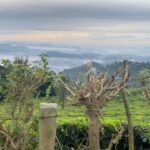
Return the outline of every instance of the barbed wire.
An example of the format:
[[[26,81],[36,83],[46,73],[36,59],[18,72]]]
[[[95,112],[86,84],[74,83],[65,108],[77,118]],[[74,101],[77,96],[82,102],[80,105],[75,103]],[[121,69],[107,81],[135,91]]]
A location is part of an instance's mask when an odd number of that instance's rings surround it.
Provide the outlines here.
[[[132,113],[128,114],[124,113],[119,114],[120,113],[115,114],[104,114],[101,116],[105,117],[109,116],[107,117],[114,117],[118,118],[115,116],[124,116],[128,115],[137,116],[146,116],[150,117],[150,114],[144,114]],[[72,114],[68,115],[58,115],[55,117],[78,117],[76,116],[81,117],[87,117],[87,115],[85,114],[81,114],[75,115],[77,114],[73,115],[75,114]]]
[[[103,115],[102,113],[102,118],[108,117],[112,117],[112,118],[116,117],[116,118],[120,116],[125,116],[126,118],[126,115],[137,116],[146,117],[150,117],[150,114],[146,114],[134,113],[130,113],[128,114],[124,113],[120,113],[112,114],[104,113]],[[69,117],[74,117],[72,118],[77,117],[86,117],[87,119],[87,115],[85,114],[71,114],[65,115],[67,114],[63,115],[59,115],[59,114],[55,116],[51,116],[54,117],[60,118],[58,117],[62,118]],[[19,118],[15,119],[10,117],[0,117],[0,121],[13,120],[25,120],[21,118]],[[39,115],[33,115],[33,117],[41,118],[40,117]],[[133,120],[136,119],[135,117]],[[149,123],[150,121],[150,120],[148,121]]]

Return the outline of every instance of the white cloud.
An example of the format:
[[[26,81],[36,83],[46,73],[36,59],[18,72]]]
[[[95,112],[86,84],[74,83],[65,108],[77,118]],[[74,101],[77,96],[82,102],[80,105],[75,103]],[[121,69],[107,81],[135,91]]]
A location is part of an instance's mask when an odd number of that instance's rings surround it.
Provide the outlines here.
[[[92,0],[94,1],[86,0],[78,1],[72,0],[58,0],[54,1],[48,0],[25,0],[27,1],[21,0],[7,0],[5,1],[0,1],[0,18],[1,22],[0,24],[0,28],[4,30],[12,29],[12,30],[16,29],[27,30],[73,30],[78,29],[82,30],[84,28],[89,28],[89,26],[98,28],[99,24],[110,24],[110,26],[114,24],[114,21],[116,24],[125,23],[131,23],[150,22],[150,1],[146,0],[117,0]]]
[[[25,0],[2,0],[0,3],[0,40],[7,41],[40,41],[44,41],[56,43],[61,43],[73,45],[77,45],[85,47],[98,47],[102,48],[107,47],[114,49],[118,47],[130,47],[135,46],[140,48],[141,47],[149,46],[150,42],[150,35],[149,37],[150,29],[150,0],[84,0]]]

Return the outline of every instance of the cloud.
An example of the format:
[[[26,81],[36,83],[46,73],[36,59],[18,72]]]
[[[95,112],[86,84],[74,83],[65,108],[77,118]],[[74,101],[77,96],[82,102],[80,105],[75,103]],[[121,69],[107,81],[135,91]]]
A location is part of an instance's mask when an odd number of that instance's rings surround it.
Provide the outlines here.
[[[81,30],[85,28],[90,29],[90,26],[97,28],[101,27],[105,27],[105,24],[112,24],[112,25],[124,22],[133,23],[146,22],[150,22],[150,2],[143,0],[120,1],[116,0],[93,0],[92,2],[88,0],[87,1],[83,0],[82,2],[78,0],[77,1],[59,0],[54,1],[42,0],[21,1],[15,0],[6,0],[6,2],[0,2],[0,21],[1,19],[0,28],[3,29],[10,29],[33,30],[52,30],[50,31],[57,30]]]
[[[42,31],[32,32],[26,32],[28,33],[20,31],[20,33],[15,33],[9,34],[11,33],[5,34],[7,33],[2,33],[0,34],[0,38],[1,42],[2,40],[4,41],[10,39],[8,40],[13,41],[15,39],[17,41],[43,41],[60,42],[65,42],[81,40],[81,41],[88,40],[90,35],[90,33],[88,32],[61,32],[63,31],[59,32],[46,32]]]
[[[0,40],[3,41],[41,41],[45,41],[55,43],[61,43],[86,47],[94,47],[103,48],[107,47],[113,49],[120,47],[130,47],[134,46],[139,47],[149,46],[150,42],[150,35],[149,37],[150,29],[150,1],[146,0],[92,0],[32,0],[28,1],[20,0],[6,0],[4,1],[0,1]]]
[[[113,49],[118,48],[122,49],[124,47],[142,47],[149,46],[150,42],[150,36],[148,31],[148,33],[144,32],[115,32],[109,31],[109,32],[89,31],[41,31],[24,32],[20,31],[21,32],[6,33],[1,33],[0,36],[0,41],[21,41],[44,42],[48,42],[56,44],[62,43],[65,45],[71,45],[78,46],[82,48],[82,52],[83,51],[85,47],[86,49],[89,47],[98,49],[98,48],[102,49],[107,47]]]

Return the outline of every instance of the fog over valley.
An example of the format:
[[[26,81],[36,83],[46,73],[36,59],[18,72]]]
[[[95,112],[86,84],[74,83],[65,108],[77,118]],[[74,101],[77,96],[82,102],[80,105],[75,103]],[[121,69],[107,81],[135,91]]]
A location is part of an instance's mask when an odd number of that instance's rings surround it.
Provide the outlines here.
[[[1,42],[0,45],[0,61],[3,59],[8,59],[13,60],[16,56],[28,57],[30,62],[33,63],[39,60],[39,55],[43,53],[47,55],[48,57],[50,68],[55,71],[61,71],[65,69],[80,66],[91,60],[94,61],[105,64],[110,63],[116,61],[120,61],[126,59],[133,61],[143,62],[144,61],[145,62],[150,60],[150,53],[148,53],[148,52],[150,48],[149,47],[137,48],[131,47],[127,48],[113,49],[114,50],[104,47],[94,47],[74,46],[62,44],[39,43],[15,42]],[[138,53],[135,52],[138,50]]]

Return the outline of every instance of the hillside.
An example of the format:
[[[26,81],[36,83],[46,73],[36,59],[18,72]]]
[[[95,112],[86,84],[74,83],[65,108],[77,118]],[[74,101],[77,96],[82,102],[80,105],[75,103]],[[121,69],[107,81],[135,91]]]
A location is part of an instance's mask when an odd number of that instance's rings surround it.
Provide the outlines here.
[[[137,81],[134,80],[137,79],[140,71],[146,68],[149,69],[150,69],[150,62],[135,62],[129,61],[128,64],[129,64],[130,78],[130,83],[128,83],[132,86],[140,86],[140,83]],[[115,62],[106,64],[106,65],[95,62],[92,62],[93,70],[95,73],[108,72],[109,75],[110,73],[110,75],[119,68],[122,64],[122,62]],[[82,66],[74,68],[69,69],[65,69],[64,72],[64,74],[68,76],[71,80],[77,80],[78,77],[83,75],[80,74],[85,74],[86,72],[86,65],[82,65]]]

